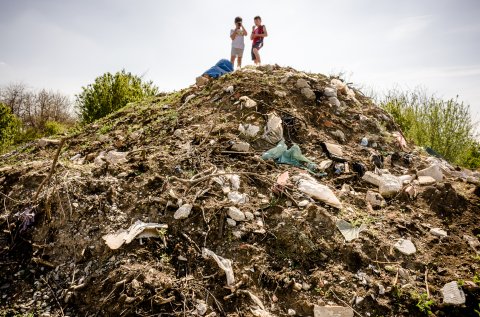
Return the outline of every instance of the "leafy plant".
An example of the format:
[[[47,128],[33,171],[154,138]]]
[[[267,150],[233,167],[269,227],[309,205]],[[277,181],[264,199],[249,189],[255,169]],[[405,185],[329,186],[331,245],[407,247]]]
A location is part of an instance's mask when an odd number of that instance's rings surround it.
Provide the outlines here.
[[[130,102],[142,100],[146,97],[153,96],[158,93],[158,88],[151,82],[143,82],[141,78],[123,70],[114,74],[106,73],[101,76],[96,78],[94,83],[82,88],[82,92],[76,96],[76,102],[82,122],[89,123],[105,116],[125,106]]]
[[[429,298],[426,293],[416,294],[412,294],[418,301],[416,305],[417,308],[419,308],[419,310],[427,315],[431,315],[432,314],[431,310],[431,306],[435,303],[433,299],[429,299]]]
[[[417,89],[409,91],[390,90],[379,102],[382,108],[389,112],[405,134],[407,138],[418,145],[432,148],[447,160],[467,167],[474,168],[480,167],[480,144],[475,140],[474,127],[469,106],[458,100],[459,98],[444,100],[433,95],[428,95],[424,89]]]
[[[9,107],[2,103],[0,103],[0,152],[4,150],[14,143],[16,135],[17,135],[20,124],[19,119],[14,115]]]

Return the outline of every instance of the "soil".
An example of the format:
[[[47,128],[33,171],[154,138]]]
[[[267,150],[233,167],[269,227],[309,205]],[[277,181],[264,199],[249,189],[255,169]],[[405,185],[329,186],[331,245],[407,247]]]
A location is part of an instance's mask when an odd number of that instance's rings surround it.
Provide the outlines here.
[[[1,244],[0,257],[0,316],[198,316],[313,316],[314,305],[351,306],[358,316],[480,316],[480,202],[477,184],[466,181],[466,176],[479,177],[474,172],[446,166],[443,180],[427,186],[414,185],[415,195],[405,193],[408,184],[397,194],[386,199],[386,206],[373,208],[365,200],[366,192],[379,190],[362,179],[362,173],[383,167],[396,176],[412,174],[434,162],[424,150],[411,144],[402,147],[396,134],[401,132],[388,114],[351,86],[353,96],[338,92],[339,105],[330,102],[323,89],[331,85],[331,78],[320,74],[309,74],[273,65],[245,68],[198,87],[194,86],[129,105],[103,119],[60,137],[66,139],[53,170],[52,162],[58,149],[58,142],[41,146],[33,142],[0,157]],[[322,146],[323,142],[339,144],[344,152],[324,173],[309,173],[320,183],[328,186],[342,203],[343,208],[335,208],[304,195],[291,180],[285,185],[277,185],[277,177],[287,170],[291,176],[309,172],[305,168],[263,160],[260,155],[277,144],[269,144],[262,136],[270,112],[282,117],[283,135],[288,146],[297,144],[304,155],[317,164],[332,157]],[[138,220],[169,225],[157,238],[136,239],[114,250],[107,246],[102,236],[129,227]],[[228,199],[229,188],[220,185],[223,171],[240,176],[239,193],[248,195],[248,202],[236,204]],[[456,280],[465,294],[466,304],[453,306],[443,303],[441,287]],[[202,256],[203,247],[232,262],[235,284],[227,286],[226,275],[213,259]],[[347,242],[335,225],[340,218],[356,226],[366,226],[357,239]],[[254,217],[231,226],[226,213],[232,205]],[[404,255],[393,247],[398,238],[410,239],[417,249],[414,254]],[[239,124],[257,124],[261,129],[256,137],[247,137],[239,132]],[[127,152],[126,158],[117,163],[100,158],[110,151]],[[193,206],[187,219],[174,219],[175,211],[186,202]],[[315,93],[315,99],[309,99],[295,83],[304,78]],[[231,150],[238,141],[248,142],[251,148],[246,152]],[[248,109],[239,100],[244,95],[255,101],[257,105]],[[430,228],[441,228],[449,234],[445,237],[432,236]],[[369,140],[369,147],[359,145],[364,136]],[[225,89],[233,85],[233,93]]]

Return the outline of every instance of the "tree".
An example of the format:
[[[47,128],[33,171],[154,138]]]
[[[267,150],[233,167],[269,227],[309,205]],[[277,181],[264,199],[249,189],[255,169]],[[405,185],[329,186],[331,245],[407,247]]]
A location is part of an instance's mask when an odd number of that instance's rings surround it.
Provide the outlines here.
[[[130,102],[138,101],[146,97],[152,96],[158,93],[158,88],[154,86],[152,82],[142,82],[141,78],[123,70],[113,75],[107,72],[101,76],[96,78],[94,83],[82,88],[82,92],[76,96],[76,101],[81,119],[84,123],[90,123],[111,113],[123,107]]]
[[[20,123],[17,117],[12,113],[11,109],[6,105],[0,102],[0,152],[2,151],[12,144],[13,144]]]

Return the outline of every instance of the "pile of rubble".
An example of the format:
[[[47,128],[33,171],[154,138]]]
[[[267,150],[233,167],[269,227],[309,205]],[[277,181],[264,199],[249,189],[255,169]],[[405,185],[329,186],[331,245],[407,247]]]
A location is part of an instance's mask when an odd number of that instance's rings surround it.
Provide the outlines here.
[[[271,65],[256,68],[247,67],[207,83],[132,104],[107,117],[59,139],[43,139],[0,157],[0,196],[3,208],[0,222],[2,247],[0,286],[1,312],[7,316],[29,312],[42,316],[116,315],[121,316],[355,316],[475,316],[480,298],[479,184],[480,173],[456,167],[408,143],[391,117],[357,90],[339,79]]]

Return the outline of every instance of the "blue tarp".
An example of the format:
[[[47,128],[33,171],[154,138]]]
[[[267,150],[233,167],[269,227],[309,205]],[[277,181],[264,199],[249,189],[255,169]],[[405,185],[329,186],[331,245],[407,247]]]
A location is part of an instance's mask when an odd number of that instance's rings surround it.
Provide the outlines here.
[[[213,78],[217,78],[228,73],[233,72],[233,66],[231,62],[229,60],[225,59],[221,59],[221,60],[217,62],[214,66],[207,70],[203,75],[207,75]]]

